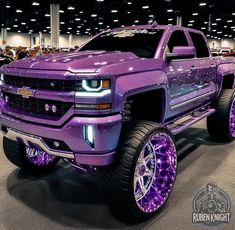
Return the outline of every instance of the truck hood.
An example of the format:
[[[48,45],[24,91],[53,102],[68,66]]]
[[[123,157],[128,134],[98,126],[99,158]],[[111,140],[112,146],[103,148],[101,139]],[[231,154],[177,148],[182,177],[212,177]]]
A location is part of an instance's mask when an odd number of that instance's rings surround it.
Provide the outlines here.
[[[155,59],[146,59],[137,57],[135,54],[128,52],[117,52],[95,51],[84,51],[82,52],[76,52],[64,54],[51,55],[45,56],[41,56],[32,58],[28,58],[10,63],[5,67],[10,68],[33,70],[45,70],[68,71],[74,73],[91,73],[114,74],[122,74],[126,72],[140,72],[142,71],[158,69],[162,67],[162,61]]]

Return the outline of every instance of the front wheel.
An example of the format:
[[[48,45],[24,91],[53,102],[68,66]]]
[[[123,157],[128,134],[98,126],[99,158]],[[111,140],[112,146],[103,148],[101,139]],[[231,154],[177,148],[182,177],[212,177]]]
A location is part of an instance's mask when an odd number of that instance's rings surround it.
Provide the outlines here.
[[[45,152],[38,149],[34,147],[28,147],[21,143],[13,141],[5,137],[3,139],[3,147],[5,154],[9,161],[20,168],[28,170],[34,172],[43,172],[51,170],[58,162],[60,158],[50,155]]]
[[[128,215],[128,217],[136,219],[146,219],[154,215],[166,202],[173,188],[176,177],[177,167],[177,152],[171,132],[163,126],[150,122],[139,121],[128,125],[128,127],[123,130],[123,135],[119,150],[117,153],[117,158],[113,166],[107,168],[99,169],[98,173],[101,178],[101,182],[105,182],[105,186],[109,188],[111,194],[113,194],[112,198],[114,206],[120,213],[124,213]]]

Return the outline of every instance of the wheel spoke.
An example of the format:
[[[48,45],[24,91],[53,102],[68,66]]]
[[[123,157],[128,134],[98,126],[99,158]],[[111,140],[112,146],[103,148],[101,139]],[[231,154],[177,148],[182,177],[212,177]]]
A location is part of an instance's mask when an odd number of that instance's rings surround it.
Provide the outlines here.
[[[152,136],[143,148],[138,158],[136,167],[135,171],[134,186],[134,192],[136,201],[140,209],[145,212],[152,212],[158,209],[166,200],[169,194],[172,189],[176,174],[176,151],[174,143],[169,135],[165,133],[157,133],[156,135]]]

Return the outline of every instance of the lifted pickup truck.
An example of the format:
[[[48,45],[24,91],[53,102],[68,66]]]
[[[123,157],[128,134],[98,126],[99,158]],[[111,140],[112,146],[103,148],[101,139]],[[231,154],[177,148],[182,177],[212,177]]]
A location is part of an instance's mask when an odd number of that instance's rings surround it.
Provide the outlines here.
[[[177,152],[174,140],[174,136],[207,116],[208,133],[215,139],[229,141],[235,139],[235,107],[234,86],[235,58],[211,57],[204,34],[199,31],[175,26],[154,25],[121,28],[104,32],[94,37],[77,52],[66,54],[25,59],[14,62],[1,68],[1,102],[0,119],[4,150],[8,159],[17,166],[35,171],[44,171],[50,169],[63,157],[74,166],[86,172],[95,172],[100,179],[100,183],[108,189],[113,198],[115,207],[134,218],[145,219],[154,215],[166,202],[173,188],[177,171]]]

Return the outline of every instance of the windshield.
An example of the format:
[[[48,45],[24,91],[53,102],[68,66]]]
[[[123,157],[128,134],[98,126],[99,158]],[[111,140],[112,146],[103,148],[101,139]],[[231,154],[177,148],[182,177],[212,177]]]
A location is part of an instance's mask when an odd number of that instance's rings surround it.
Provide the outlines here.
[[[137,29],[128,30],[112,31],[106,32],[93,39],[80,49],[80,51],[93,50],[116,51],[127,52],[131,52],[139,57],[144,58],[153,58],[163,33],[163,30]]]

